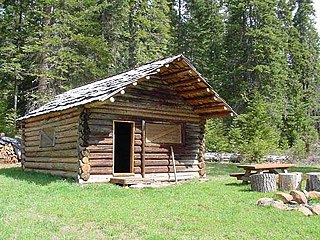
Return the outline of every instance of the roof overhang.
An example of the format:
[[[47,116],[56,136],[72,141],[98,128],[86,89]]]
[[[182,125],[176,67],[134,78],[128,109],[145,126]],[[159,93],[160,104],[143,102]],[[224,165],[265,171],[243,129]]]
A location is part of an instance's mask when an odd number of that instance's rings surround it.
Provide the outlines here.
[[[160,79],[170,88],[176,92],[176,94],[182,97],[186,103],[192,107],[194,112],[202,118],[205,119],[220,117],[231,117],[236,115],[235,111],[215,92],[205,79],[195,68],[187,58],[181,55],[176,56],[153,62],[120,74],[85,85],[71,90],[57,96],[50,102],[18,119],[20,121],[33,117],[47,114],[53,112],[57,112],[76,107],[95,105],[102,103],[107,100],[115,101],[116,97],[122,94],[129,87],[133,87],[142,81],[152,81],[152,79]]]

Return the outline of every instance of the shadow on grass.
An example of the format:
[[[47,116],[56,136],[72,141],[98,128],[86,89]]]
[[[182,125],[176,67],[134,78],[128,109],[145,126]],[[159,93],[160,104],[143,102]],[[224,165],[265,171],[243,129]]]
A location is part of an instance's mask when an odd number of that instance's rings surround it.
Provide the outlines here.
[[[320,168],[318,167],[312,167],[308,166],[304,167],[298,166],[296,167],[295,167],[289,170],[289,172],[300,172],[304,173],[313,172],[320,172]]]
[[[25,172],[19,167],[11,167],[7,168],[0,168],[0,175],[17,180],[29,182],[27,183],[33,183],[39,185],[47,185],[54,182],[65,181],[72,183],[74,180],[70,178],[66,179],[62,177],[49,175],[41,173],[33,172]]]
[[[240,182],[227,183],[224,185],[229,186],[245,186],[250,185],[245,183],[238,181]]]

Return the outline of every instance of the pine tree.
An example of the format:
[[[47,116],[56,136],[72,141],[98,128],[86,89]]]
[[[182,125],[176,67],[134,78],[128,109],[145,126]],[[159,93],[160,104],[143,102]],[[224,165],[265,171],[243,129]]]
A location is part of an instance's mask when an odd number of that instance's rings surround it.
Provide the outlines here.
[[[287,78],[287,57],[285,53],[286,47],[286,37],[283,33],[281,22],[277,18],[277,0],[264,1],[256,0],[250,2],[242,0],[227,0],[228,18],[226,27],[227,31],[225,39],[226,57],[225,80],[225,95],[229,96],[233,96],[232,102],[235,106],[236,110],[240,113],[246,110],[246,100],[251,98],[256,91],[262,94],[268,101],[273,102],[277,101],[274,110],[282,112],[283,106],[280,105],[283,99],[285,88],[285,82]]]
[[[284,122],[283,137],[287,140],[289,147],[293,147],[295,153],[304,156],[306,152],[310,152],[314,143],[318,139],[311,114],[314,109],[317,109],[317,105],[319,101],[319,95],[318,91],[319,83],[319,48],[318,44],[319,38],[315,29],[313,4],[312,1],[298,0],[290,1],[292,10],[295,13],[291,20],[291,27],[289,33],[289,51],[288,51],[290,71],[290,81],[287,82],[288,87],[287,102],[287,110],[283,120]]]
[[[186,40],[188,48],[185,50],[187,55],[199,69],[204,76],[209,79],[210,83],[214,86],[216,90],[220,91],[221,75],[221,70],[223,63],[223,47],[224,25],[224,15],[222,9],[221,1],[215,0],[210,1],[202,0],[187,0],[186,5],[189,17],[186,23]]]
[[[131,0],[129,5],[128,22],[128,40],[127,38],[129,61],[129,67],[131,68],[146,62],[158,59],[167,55],[169,43],[171,38],[170,32],[171,28],[170,25],[169,6],[166,0],[157,1],[155,0],[143,0],[135,1]]]

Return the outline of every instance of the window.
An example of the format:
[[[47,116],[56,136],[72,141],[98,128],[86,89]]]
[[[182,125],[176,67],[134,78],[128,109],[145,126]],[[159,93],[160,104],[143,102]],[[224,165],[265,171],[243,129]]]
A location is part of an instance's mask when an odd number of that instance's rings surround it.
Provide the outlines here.
[[[55,145],[55,131],[53,127],[47,127],[49,128],[45,128],[41,129],[40,134],[40,147],[51,147]]]
[[[146,123],[146,142],[170,144],[181,144],[182,142],[182,128],[181,124],[158,123]]]

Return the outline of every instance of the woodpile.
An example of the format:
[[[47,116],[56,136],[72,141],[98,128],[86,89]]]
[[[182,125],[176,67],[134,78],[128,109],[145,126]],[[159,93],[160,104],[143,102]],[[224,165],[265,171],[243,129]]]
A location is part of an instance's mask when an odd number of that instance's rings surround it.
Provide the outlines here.
[[[0,163],[11,164],[16,163],[18,162],[18,158],[16,154],[15,153],[13,145],[9,143],[4,143],[6,144],[0,144]]]

